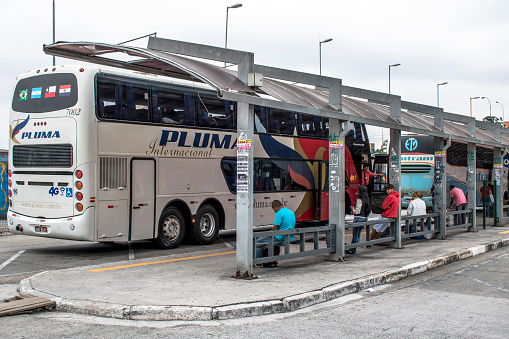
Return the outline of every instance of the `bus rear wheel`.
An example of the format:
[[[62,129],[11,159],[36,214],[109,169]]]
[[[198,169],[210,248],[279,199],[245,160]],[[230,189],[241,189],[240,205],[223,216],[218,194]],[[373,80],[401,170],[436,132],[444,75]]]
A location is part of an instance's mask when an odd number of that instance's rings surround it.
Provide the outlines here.
[[[164,210],[161,216],[159,223],[159,230],[157,240],[158,245],[164,249],[170,249],[178,247],[182,243],[185,233],[185,225],[184,218],[181,213],[177,208],[171,207]]]
[[[219,216],[216,210],[213,206],[209,205],[204,205],[198,212],[196,218],[196,222],[191,227],[190,233],[190,237],[193,242],[198,244],[207,245],[213,243],[217,237],[219,230]]]

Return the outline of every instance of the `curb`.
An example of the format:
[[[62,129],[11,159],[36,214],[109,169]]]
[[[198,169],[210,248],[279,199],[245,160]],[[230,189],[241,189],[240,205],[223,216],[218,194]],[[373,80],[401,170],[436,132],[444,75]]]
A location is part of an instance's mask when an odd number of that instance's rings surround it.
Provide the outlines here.
[[[406,265],[398,269],[394,269],[356,279],[327,286],[321,289],[279,299],[248,303],[241,303],[215,307],[197,306],[140,306],[116,304],[101,302],[66,299],[36,290],[31,286],[31,278],[35,277],[43,272],[22,280],[19,287],[20,293],[47,298],[56,302],[56,310],[62,312],[75,313],[102,317],[133,320],[182,320],[187,321],[224,320],[272,314],[290,312],[364,290],[376,286],[394,282],[455,262],[462,260],[509,245],[509,238],[504,239],[452,252],[448,254]]]

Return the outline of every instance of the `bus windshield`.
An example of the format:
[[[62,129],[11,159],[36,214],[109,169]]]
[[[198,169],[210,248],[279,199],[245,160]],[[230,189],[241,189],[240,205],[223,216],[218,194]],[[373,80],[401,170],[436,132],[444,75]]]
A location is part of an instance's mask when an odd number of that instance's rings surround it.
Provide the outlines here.
[[[70,73],[61,73],[57,74],[44,74],[22,79],[17,84],[13,95],[12,110],[25,113],[42,113],[55,111],[71,107],[76,105],[78,99],[77,88],[77,79],[75,75]]]

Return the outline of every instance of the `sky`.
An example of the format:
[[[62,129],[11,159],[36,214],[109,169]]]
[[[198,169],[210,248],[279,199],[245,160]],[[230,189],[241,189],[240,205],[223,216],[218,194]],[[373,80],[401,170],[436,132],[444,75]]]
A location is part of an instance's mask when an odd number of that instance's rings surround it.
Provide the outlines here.
[[[117,43],[155,32],[158,37],[223,47],[225,42],[226,7],[241,2],[243,7],[229,10],[228,33],[228,48],[253,52],[257,64],[319,74],[319,41],[332,38],[331,42],[322,45],[322,75],[343,79],[344,85],[388,93],[388,70],[390,64],[400,63],[401,66],[391,68],[391,93],[401,96],[402,100],[433,106],[437,106],[437,84],[445,81],[449,84],[440,86],[440,106],[447,112],[470,116],[470,97],[489,97],[472,101],[472,114],[479,121],[490,113],[498,117],[505,116],[503,109],[507,108],[509,121],[509,1],[505,0],[398,0],[317,0],[313,1],[285,0],[146,0],[142,2],[131,0],[116,1],[110,0],[56,0],[56,41],[87,41],[109,43]],[[42,46],[52,42],[52,0],[26,0],[22,1],[2,1],[0,8],[0,29],[3,47],[0,68],[0,148],[8,148],[9,111],[16,77],[23,72],[52,65],[52,57],[44,54]],[[383,137],[388,139],[388,131],[371,127],[369,131],[371,141],[379,145]],[[77,61],[57,58],[57,64],[77,64]],[[148,40],[144,39],[132,44],[144,48]]]

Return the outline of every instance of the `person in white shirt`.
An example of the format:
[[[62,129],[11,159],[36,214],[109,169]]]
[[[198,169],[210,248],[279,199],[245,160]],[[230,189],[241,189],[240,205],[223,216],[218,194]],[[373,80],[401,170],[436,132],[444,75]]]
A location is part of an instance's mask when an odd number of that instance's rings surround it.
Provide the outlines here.
[[[419,192],[415,191],[412,195],[412,200],[411,200],[407,209],[407,215],[412,216],[426,215],[426,206],[425,202],[421,199],[424,196]],[[430,240],[432,235],[428,234],[423,237]],[[416,219],[413,223],[413,228],[415,229],[416,224],[417,220]]]
[[[426,207],[425,202],[420,199],[424,196],[419,192],[415,191],[412,195],[412,200],[411,200],[407,209],[407,215],[412,216],[422,215],[426,214]]]

